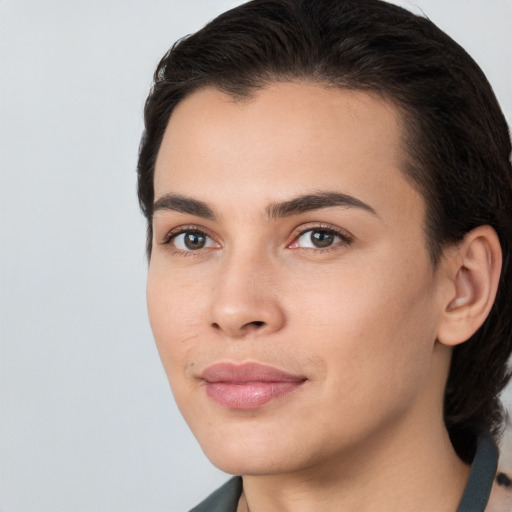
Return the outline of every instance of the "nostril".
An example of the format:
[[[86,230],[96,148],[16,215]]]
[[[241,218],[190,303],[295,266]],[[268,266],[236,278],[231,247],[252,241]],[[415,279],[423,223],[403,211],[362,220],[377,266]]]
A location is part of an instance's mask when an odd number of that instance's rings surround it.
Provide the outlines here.
[[[256,329],[261,327],[265,325],[265,321],[252,321],[254,322],[249,322],[243,325],[242,325],[241,329],[244,330],[249,330],[253,328]],[[214,329],[218,330],[222,330],[222,327],[217,323],[215,322],[211,324]]]
[[[257,329],[265,325],[265,322],[261,321],[253,321],[244,325],[242,328],[246,330]]]

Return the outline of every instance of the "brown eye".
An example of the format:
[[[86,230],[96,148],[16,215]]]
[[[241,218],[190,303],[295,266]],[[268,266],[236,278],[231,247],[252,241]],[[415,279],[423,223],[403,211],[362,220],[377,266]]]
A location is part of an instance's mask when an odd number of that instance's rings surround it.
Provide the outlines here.
[[[206,241],[206,237],[201,234],[192,232],[190,233],[184,233],[184,243],[187,248],[191,250],[202,249],[205,245]]]
[[[328,248],[341,242],[349,243],[349,240],[345,237],[331,230],[318,228],[316,229],[310,229],[302,233],[296,240],[294,247],[302,248],[321,249]]]
[[[324,248],[329,246],[333,244],[335,240],[335,236],[333,233],[322,231],[311,231],[310,238],[312,245],[318,248]]]
[[[216,243],[211,238],[201,231],[185,231],[173,236],[171,240],[172,245],[177,249],[183,251],[196,251],[204,248],[215,247]]]

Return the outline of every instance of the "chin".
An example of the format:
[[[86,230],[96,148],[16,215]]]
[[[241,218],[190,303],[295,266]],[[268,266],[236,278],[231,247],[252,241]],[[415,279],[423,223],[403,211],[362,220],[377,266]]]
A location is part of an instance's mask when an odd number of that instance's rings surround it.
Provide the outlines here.
[[[267,441],[250,442],[246,439],[240,439],[233,442],[222,442],[212,445],[202,442],[201,447],[211,463],[224,472],[233,475],[247,475],[260,476],[285,473],[297,470],[300,463],[297,457],[297,449],[285,446],[277,440]]]
[[[288,473],[298,470],[295,463],[293,467],[288,467],[286,464],[275,461],[271,461],[262,459],[258,460],[251,459],[251,456],[247,454],[239,454],[235,457],[225,456],[221,455],[214,457],[208,457],[211,463],[223,472],[233,475],[246,476],[264,476]]]

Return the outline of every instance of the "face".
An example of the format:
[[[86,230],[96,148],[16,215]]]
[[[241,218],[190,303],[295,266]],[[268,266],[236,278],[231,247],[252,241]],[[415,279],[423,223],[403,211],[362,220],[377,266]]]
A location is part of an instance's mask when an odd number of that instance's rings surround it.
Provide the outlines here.
[[[157,346],[178,406],[209,459],[223,470],[235,474],[270,474],[296,471],[338,459],[356,448],[398,432],[429,428],[430,417],[440,417],[443,378],[433,364],[439,311],[438,278],[430,262],[423,229],[425,202],[400,172],[405,158],[400,146],[401,126],[394,106],[369,93],[341,90],[310,84],[287,83],[268,86],[249,99],[239,102],[215,89],[199,90],[180,103],[171,116],[156,163],[154,235],[147,290],[149,315]]]

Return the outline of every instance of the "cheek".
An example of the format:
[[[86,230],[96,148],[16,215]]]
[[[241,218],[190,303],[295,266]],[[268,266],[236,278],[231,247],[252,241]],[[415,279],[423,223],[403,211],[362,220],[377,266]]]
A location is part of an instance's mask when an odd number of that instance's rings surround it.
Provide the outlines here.
[[[310,349],[325,359],[329,366],[328,376],[333,390],[342,390],[354,398],[354,402],[371,400],[371,389],[376,391],[375,396],[382,400],[383,396],[396,397],[412,393],[427,378],[436,329],[432,295],[432,278],[426,265],[424,272],[397,261],[394,265],[350,265],[350,272],[337,271],[335,275],[314,276],[306,282],[301,295],[296,296],[294,315],[301,324],[301,340],[309,345]]]
[[[147,284],[147,304],[150,323],[161,360],[169,377],[176,375],[176,371],[170,371],[182,367],[190,348],[195,345],[200,335],[201,328],[204,323],[204,308],[198,300],[201,296],[198,290],[190,286],[180,285],[166,273],[156,271],[150,268]]]

